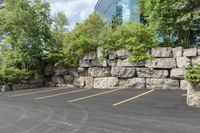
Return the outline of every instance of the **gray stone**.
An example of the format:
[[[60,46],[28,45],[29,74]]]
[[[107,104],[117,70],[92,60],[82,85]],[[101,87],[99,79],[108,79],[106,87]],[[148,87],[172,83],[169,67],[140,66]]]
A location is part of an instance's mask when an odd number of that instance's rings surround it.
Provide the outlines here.
[[[26,89],[30,88],[30,85],[28,84],[13,84],[12,87],[13,90],[19,90]]]
[[[75,78],[71,75],[65,75],[64,78],[65,83],[72,83],[74,79]]]
[[[118,50],[117,49],[116,54],[119,59],[123,59],[127,58],[132,54],[127,50]]]
[[[111,71],[111,75],[115,77],[126,78],[128,78],[135,77],[136,73],[136,69],[132,67],[112,67]]]
[[[159,79],[147,78],[146,81],[146,86],[148,89],[152,89],[150,88],[155,89],[179,89],[179,82],[178,80],[168,79]]]
[[[54,67],[52,63],[48,63],[44,70],[44,75],[46,76],[50,76],[54,75]]]
[[[86,68],[85,67],[87,68],[88,67],[90,67],[90,60],[80,60],[79,62],[79,66],[82,67]]]
[[[141,78],[165,78],[169,77],[169,71],[167,70],[155,70],[151,68],[137,68],[137,76]]]
[[[96,67],[92,67],[88,69],[88,72],[91,77],[107,77],[111,75],[111,69],[109,68],[104,68]]]
[[[86,53],[83,57],[83,60],[93,60],[97,58],[96,52],[88,52],[90,53]]]
[[[188,57],[192,57],[197,56],[197,48],[187,48],[189,49],[184,49],[183,56]]]
[[[56,68],[54,70],[56,76],[62,76],[68,73],[68,72],[67,68],[63,65],[59,66]]]
[[[28,74],[22,74],[24,75],[20,75],[19,78],[21,80],[28,80],[33,78],[33,76]]]
[[[107,61],[106,60],[102,61],[92,60],[91,63],[91,67],[107,67]]]
[[[177,66],[180,68],[184,68],[191,65],[191,60],[189,58],[185,57],[178,57],[177,59],[176,57]]]
[[[92,77],[81,77],[77,79],[79,80],[78,81],[81,86],[79,87],[89,88],[93,88],[94,80]]]
[[[180,89],[184,90],[188,90],[192,88],[192,87],[188,81],[186,80],[181,80],[180,83]]]
[[[78,76],[76,76],[77,77],[79,76],[79,77],[86,77],[90,75],[88,74],[88,68],[79,68],[79,70],[78,70]],[[75,76],[74,76],[75,77]]]
[[[170,47],[160,47],[158,48],[152,48],[152,52],[151,50],[153,56],[156,57],[172,57],[172,48]]]
[[[47,87],[55,87],[56,85],[56,84],[52,82],[48,82],[44,85]]]
[[[78,77],[78,68],[77,68],[71,67],[73,68],[68,68],[68,74],[74,76],[74,77]],[[84,67],[83,69],[85,69]]]
[[[186,69],[182,68],[176,68],[171,70],[171,75],[169,76],[173,79],[184,79],[184,78],[186,74]]]
[[[197,88],[198,88],[197,90],[196,87],[193,86],[187,90],[187,103],[189,106],[196,107],[200,107],[200,89],[199,91],[200,87],[199,84]]]
[[[76,77],[74,80],[73,85],[83,88],[81,87],[84,87],[85,84],[83,80],[79,80],[81,79]]]
[[[173,48],[173,56],[176,57],[182,57],[183,55],[183,47],[175,47],[177,48]]]
[[[116,88],[118,85],[118,81],[119,83],[118,78],[112,77],[105,77],[103,78],[95,78],[94,81],[94,88],[101,89],[109,89]]]
[[[12,89],[10,86],[6,85],[0,85],[0,91],[3,92],[7,91],[11,91]]]
[[[141,89],[145,89],[145,79],[143,78],[135,78],[131,79],[121,79],[119,82],[119,87],[122,88],[126,88]]]
[[[44,83],[45,81],[45,79],[31,79],[27,82],[31,84]]]
[[[111,51],[111,53],[109,55],[109,59],[111,59],[112,60],[117,58],[117,56],[116,51]]]
[[[146,67],[153,68],[169,69],[176,68],[176,63],[175,58],[155,58],[151,60],[147,60],[146,63]]]
[[[108,66],[115,67],[117,66],[117,60],[113,59],[115,60],[107,60],[107,62]]]
[[[52,82],[56,83],[57,84],[64,84],[64,78],[60,76],[53,76],[52,78]]]
[[[133,63],[128,60],[129,59],[118,59],[117,62],[117,66],[120,67],[129,67],[133,66],[138,67],[142,67],[146,65],[143,63]]]
[[[104,51],[103,47],[98,47],[97,50],[97,58],[101,58],[105,56],[104,55],[103,53]]]
[[[37,88],[44,87],[44,84],[42,83],[38,83],[36,84],[29,84],[29,88]]]
[[[198,47],[197,52],[198,52],[198,56],[200,56],[200,47]]]
[[[197,57],[192,57],[192,65],[196,65],[200,64],[200,56],[195,56]]]

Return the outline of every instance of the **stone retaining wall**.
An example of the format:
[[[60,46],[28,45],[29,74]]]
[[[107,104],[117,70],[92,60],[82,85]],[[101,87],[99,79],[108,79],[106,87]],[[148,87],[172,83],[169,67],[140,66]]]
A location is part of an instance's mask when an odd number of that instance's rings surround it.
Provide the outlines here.
[[[163,47],[159,48],[154,48],[149,51],[155,58],[137,64],[129,62],[128,57],[130,56],[130,52],[126,50],[122,50],[112,51],[110,55],[108,55],[106,59],[102,61],[98,61],[103,57],[103,48],[98,48],[96,52],[92,52],[88,53],[80,60],[80,64],[78,68],[71,68],[64,65],[61,65],[55,68],[52,62],[47,62],[44,70],[44,74],[40,75],[32,76],[25,75],[20,77],[20,82],[11,86],[14,90],[18,89],[22,89],[42,87],[46,86],[51,87],[75,86],[89,88],[107,89],[116,88],[123,88],[144,89],[148,88],[163,89],[181,89],[186,90],[190,84],[184,79],[186,72],[185,67],[191,65],[200,64],[200,48],[194,48],[184,49],[181,47],[172,48],[170,47]],[[1,84],[0,88],[2,88]]]
[[[172,48],[170,47],[161,47],[159,48],[152,48],[150,51],[155,58],[138,64],[132,63],[128,61],[128,57],[130,56],[130,52],[126,50],[120,50],[114,51],[103,61],[98,61],[103,55],[103,49],[98,47],[97,52],[92,52],[85,55],[80,61],[80,67],[78,68],[78,72],[83,74],[75,77],[74,84],[82,87],[97,88],[101,89],[118,88],[126,88],[143,89],[147,88],[164,89],[181,89],[186,90],[189,83],[183,79],[186,73],[185,67],[191,65],[200,64],[200,48],[192,48],[184,49],[181,47]]]

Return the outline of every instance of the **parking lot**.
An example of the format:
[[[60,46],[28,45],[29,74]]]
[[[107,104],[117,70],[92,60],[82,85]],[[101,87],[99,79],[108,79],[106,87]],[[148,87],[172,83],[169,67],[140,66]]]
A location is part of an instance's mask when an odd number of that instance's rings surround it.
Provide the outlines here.
[[[72,88],[43,88],[39,89],[25,90],[0,93],[0,133],[200,133],[200,110],[195,108],[188,107],[185,102],[186,102],[185,91],[179,90],[156,90],[152,89],[148,90],[122,89],[106,90]]]

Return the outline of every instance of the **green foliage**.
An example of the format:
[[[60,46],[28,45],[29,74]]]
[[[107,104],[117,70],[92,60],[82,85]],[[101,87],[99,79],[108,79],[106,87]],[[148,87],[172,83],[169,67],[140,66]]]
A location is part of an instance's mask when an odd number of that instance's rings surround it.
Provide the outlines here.
[[[193,33],[195,27],[196,29],[195,24],[199,24],[200,8],[200,0],[138,0],[138,1],[140,8],[140,13],[144,14],[149,26],[150,26],[153,31],[155,36],[160,43],[162,40],[165,45],[171,46],[175,44],[184,45],[189,45],[192,41],[196,41],[191,39],[193,38],[195,33]]]
[[[43,53],[43,49],[49,45],[50,45],[51,34],[50,30],[51,22],[52,22],[50,16],[50,8],[48,3],[42,3],[41,0],[35,0],[32,4],[27,0],[6,0],[5,3],[5,8],[0,13],[0,30],[3,36],[4,43],[5,43],[9,46],[9,50],[7,54],[6,61],[8,61],[8,60],[12,62],[13,59],[10,57],[16,57],[14,56],[20,57],[20,69],[25,69],[32,70],[39,69],[40,60]]]
[[[186,79],[188,81],[193,85],[196,86],[194,85],[199,85],[200,83],[200,65],[198,65],[191,67],[187,68]]]
[[[0,69],[0,81],[3,81],[4,85],[6,85],[11,82],[14,82],[18,80],[18,76],[23,74],[27,74],[27,71],[26,70],[22,70],[11,67],[6,68],[8,67],[3,67],[1,68]]]
[[[132,52],[132,56],[129,57],[129,60],[133,62],[138,62],[151,58],[151,55],[150,55],[146,52],[150,49],[148,48],[154,47],[156,46],[153,39],[153,36],[150,29],[144,25],[140,23],[136,22],[131,22],[127,24],[117,27],[116,30],[110,30],[105,32],[102,36],[100,43],[102,47],[104,47],[106,55],[112,51],[112,50],[121,49],[126,49]]]
[[[67,34],[64,41],[64,46],[63,51],[65,59],[62,61],[60,61],[72,66],[76,66],[78,65],[78,61],[79,59],[84,53],[95,50],[98,46],[99,39],[100,33],[101,33],[105,30],[106,26],[102,18],[98,15],[94,13],[95,14],[92,14],[82,23],[75,26],[74,30]]]

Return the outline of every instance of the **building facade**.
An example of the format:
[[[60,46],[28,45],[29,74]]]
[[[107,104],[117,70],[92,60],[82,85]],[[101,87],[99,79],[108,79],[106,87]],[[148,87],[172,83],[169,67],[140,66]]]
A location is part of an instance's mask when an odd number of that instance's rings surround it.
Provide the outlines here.
[[[137,15],[137,5],[136,0],[98,0],[98,1],[95,7],[95,11],[101,15],[102,15],[104,19],[108,22],[112,22],[113,17],[117,17],[117,18],[121,19],[122,23],[126,23],[130,21],[139,21],[139,15]]]

